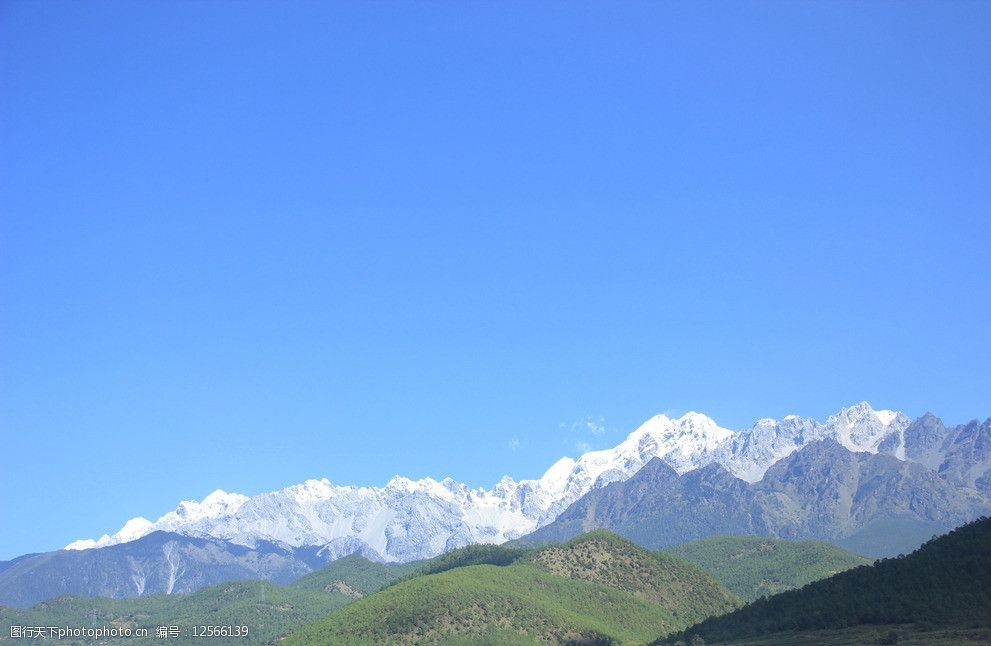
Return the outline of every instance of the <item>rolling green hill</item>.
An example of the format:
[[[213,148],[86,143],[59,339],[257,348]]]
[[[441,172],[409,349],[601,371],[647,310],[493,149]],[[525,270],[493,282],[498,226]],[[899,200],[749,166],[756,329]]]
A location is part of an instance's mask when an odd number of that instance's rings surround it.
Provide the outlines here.
[[[340,591],[343,587],[362,596],[378,590],[419,568],[419,562],[404,564],[385,564],[371,561],[357,554],[353,554],[341,558],[299,579],[287,587],[304,590]]]
[[[350,556],[338,560],[292,584],[280,585],[256,581],[231,582],[207,587],[188,595],[162,595],[120,600],[94,597],[65,596],[24,609],[0,608],[0,641],[10,636],[10,626],[64,626],[81,627],[102,626],[150,628],[150,637],[143,639],[133,638],[122,640],[129,644],[163,643],[154,636],[156,626],[179,626],[184,629],[202,625],[229,625],[248,626],[248,638],[169,639],[167,643],[264,644],[297,627],[327,614],[379,588],[408,571],[414,566],[385,565],[369,561],[359,556]],[[89,645],[90,640],[61,640],[63,644],[84,643]]]
[[[595,530],[559,545],[552,545],[537,549],[522,558],[523,562],[533,563],[554,574],[577,580],[599,583],[628,592],[639,598],[672,610],[681,620],[696,621],[693,617],[711,616],[713,608],[728,608],[737,605],[738,600],[714,579],[696,567],[686,566],[686,562],[662,553],[648,551],[621,537],[605,530]]]
[[[455,549],[433,558],[412,563],[405,566],[409,571],[394,582],[397,583],[420,576],[441,573],[455,568],[473,565],[494,565],[499,566],[508,565],[518,560],[531,551],[523,548],[516,548],[499,545],[475,544]]]
[[[520,551],[505,565],[473,564],[445,569],[402,581],[345,607],[293,633],[285,644],[358,644],[439,642],[532,643],[551,641],[573,643],[643,643],[704,618],[729,611],[740,603],[731,593],[698,568],[669,556],[650,552],[607,532],[598,530],[565,543],[527,552]],[[475,553],[488,559],[508,557],[507,551],[480,550]],[[447,562],[458,562],[471,554],[463,553]]]
[[[870,566],[858,567],[801,588],[758,600],[735,612],[706,620],[686,630],[682,635],[668,638],[665,643],[700,636],[708,643],[732,642],[737,643],[767,635],[781,644],[787,634],[792,642],[808,631],[824,631],[887,624],[913,624],[925,628],[951,626],[979,629],[991,625],[991,518],[982,518],[928,542],[908,556],[882,560]]]
[[[716,536],[665,549],[664,552],[692,563],[708,573],[741,598],[749,602],[761,597],[800,587],[812,582],[861,565],[869,565],[874,560],[848,551],[825,542],[812,540],[794,542],[754,536]]]

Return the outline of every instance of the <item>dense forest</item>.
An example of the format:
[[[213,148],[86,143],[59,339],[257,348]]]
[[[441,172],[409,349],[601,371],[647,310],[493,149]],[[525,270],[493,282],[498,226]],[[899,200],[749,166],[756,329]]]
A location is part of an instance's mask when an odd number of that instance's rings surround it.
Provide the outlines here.
[[[716,536],[665,549],[664,552],[694,564],[710,574],[726,587],[746,601],[751,601],[805,585],[855,567],[872,563],[873,559],[848,551],[826,542],[813,540],[789,541],[757,536]]]
[[[910,555],[878,561],[874,565],[858,567],[803,587],[758,600],[735,612],[706,620],[658,643],[690,642],[697,637],[712,642],[758,636],[776,632],[842,628],[867,624],[984,625],[991,622],[991,519],[982,517],[943,536],[931,540]]]

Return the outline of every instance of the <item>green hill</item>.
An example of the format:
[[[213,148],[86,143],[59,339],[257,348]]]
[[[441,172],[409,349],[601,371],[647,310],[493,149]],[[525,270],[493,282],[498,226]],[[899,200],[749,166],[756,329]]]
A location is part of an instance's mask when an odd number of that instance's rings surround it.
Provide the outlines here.
[[[572,579],[598,583],[629,592],[639,598],[672,610],[681,619],[693,622],[712,614],[714,608],[730,608],[737,605],[738,600],[714,579],[696,567],[686,567],[686,563],[663,553],[648,551],[621,537],[605,530],[595,530],[558,545],[545,546],[523,557],[522,561],[535,564],[552,573]]]
[[[304,590],[341,591],[352,596],[363,596],[382,588],[419,567],[419,562],[404,564],[385,564],[371,561],[357,554],[353,554],[341,558],[297,580],[288,587]]]
[[[861,565],[869,565],[873,560],[821,541],[809,540],[796,542],[753,536],[716,536],[665,549],[664,552],[692,563],[708,573],[730,590],[748,602],[758,598],[801,587],[812,582]]]
[[[357,644],[438,642],[533,643],[550,641],[565,643],[646,643],[656,636],[682,628],[700,619],[733,610],[739,600],[704,572],[673,557],[650,552],[605,531],[596,531],[562,544],[526,552],[481,550],[460,553],[446,562],[457,562],[473,555],[489,559],[516,556],[503,565],[475,564],[453,567],[405,580],[359,600],[295,632],[285,644]]]
[[[188,595],[160,595],[130,599],[116,599],[66,596],[25,609],[0,608],[0,640],[10,635],[10,626],[108,626],[150,629],[150,636],[144,639],[134,638],[120,640],[136,644],[163,643],[154,637],[157,626],[179,626],[185,630],[200,625],[248,626],[248,638],[168,639],[168,643],[265,644],[285,633],[347,604],[357,597],[374,591],[408,571],[412,566],[385,565],[369,561],[359,556],[350,556],[338,560],[289,585],[275,585],[267,582],[247,581],[230,582],[207,587]],[[64,640],[60,644],[91,643],[91,640]]]
[[[974,629],[991,625],[991,519],[983,518],[928,542],[910,555],[878,561],[875,565],[858,567],[795,590],[758,600],[735,612],[706,620],[683,632],[680,638],[702,637],[706,643],[717,643],[729,640],[738,643],[764,635],[781,634],[771,639],[779,643],[785,642],[784,635],[798,632],[846,629],[862,626],[901,624],[914,624],[924,629],[942,626],[959,626]],[[890,638],[897,640],[897,633]]]
[[[526,549],[508,547],[500,545],[475,544],[455,549],[433,558],[412,563],[407,566],[408,572],[395,582],[399,582],[420,576],[441,573],[455,568],[473,565],[494,565],[501,566],[508,565],[518,560],[530,551]]]

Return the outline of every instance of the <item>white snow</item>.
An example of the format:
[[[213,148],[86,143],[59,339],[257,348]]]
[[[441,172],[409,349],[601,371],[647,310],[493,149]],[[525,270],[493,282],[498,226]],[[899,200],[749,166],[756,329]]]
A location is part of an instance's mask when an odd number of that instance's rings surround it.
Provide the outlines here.
[[[874,412],[875,416],[880,420],[883,425],[888,426],[895,420],[899,413],[889,410],[879,410]]]

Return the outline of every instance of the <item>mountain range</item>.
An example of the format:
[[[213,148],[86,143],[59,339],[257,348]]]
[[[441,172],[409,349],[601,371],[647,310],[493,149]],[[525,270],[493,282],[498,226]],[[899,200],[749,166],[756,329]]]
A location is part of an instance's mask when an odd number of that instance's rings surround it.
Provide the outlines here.
[[[721,427],[713,420],[694,411],[674,420],[660,414],[648,420],[615,447],[557,460],[539,479],[517,481],[507,476],[490,489],[472,488],[448,478],[412,480],[397,475],[383,487],[333,485],[327,480],[311,480],[273,492],[249,496],[216,490],[201,501],[185,501],[154,522],[139,517],[127,521],[119,532],[96,539],[74,541],[65,549],[85,549],[129,542],[157,530],[192,536],[218,538],[249,547],[262,540],[294,547],[319,546],[336,554],[357,550],[385,561],[407,561],[426,558],[471,543],[498,543],[522,536],[548,524],[579,498],[612,482],[627,480],[656,457],[681,474],[716,463],[743,482],[758,483],[773,464],[815,441],[833,440],[850,451],[889,455],[897,459],[918,462],[955,483],[989,493],[991,485],[991,420],[948,429],[934,416],[928,414],[913,423],[904,413],[873,409],[865,402],[842,410],[823,422],[791,415],[780,420],[764,419],[738,433]]]
[[[883,556],[913,549],[934,534],[986,513],[991,495],[991,419],[948,428],[931,413],[913,421],[903,414],[860,404],[844,409],[824,422],[790,415],[780,420],[764,419],[737,433],[696,412],[673,419],[660,415],[648,420],[615,447],[559,459],[539,479],[517,481],[506,476],[490,489],[470,487],[452,480],[394,478],[383,487],[335,485],[326,480],[311,480],[278,491],[249,496],[217,490],[201,501],[185,501],[154,522],[135,517],[114,534],[75,542],[56,552],[23,556],[0,565],[0,604],[24,605],[65,593],[122,597],[193,590],[207,584],[247,576],[283,582],[350,553],[381,562],[406,562],[428,558],[468,544],[494,544],[516,539],[531,543],[566,539],[591,528],[606,527],[647,547],[663,547],[716,534],[750,534],[783,538],[823,538],[866,554]]]

